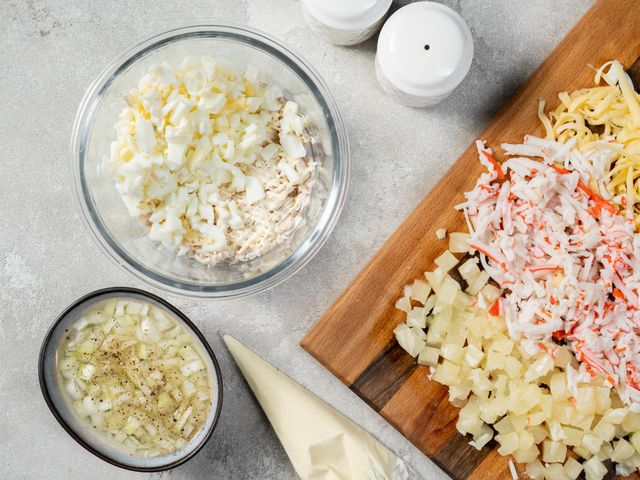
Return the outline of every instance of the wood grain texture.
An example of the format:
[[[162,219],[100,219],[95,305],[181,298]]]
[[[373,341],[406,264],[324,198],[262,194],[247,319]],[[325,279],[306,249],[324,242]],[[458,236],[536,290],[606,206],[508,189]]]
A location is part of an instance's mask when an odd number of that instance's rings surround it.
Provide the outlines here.
[[[472,188],[482,169],[474,145],[470,145],[436,186],[420,203],[333,305],[303,339],[301,345],[455,479],[509,478],[507,460],[488,448],[480,452],[474,451],[454,430],[458,410],[447,402],[446,389],[427,380],[425,368],[414,366],[393,347],[393,328],[403,320],[403,314],[395,310],[394,303],[405,285],[434,267],[434,260],[447,246],[446,241],[437,241],[434,231],[441,227],[450,231],[465,230],[464,217],[452,208],[463,199],[462,194]],[[479,136],[494,148],[503,142],[520,142],[525,134],[542,134],[543,130],[537,117],[537,100],[543,98],[551,108],[558,104],[556,93],[592,85],[594,72],[588,65],[599,65],[615,57],[628,67],[635,78],[640,80],[640,62],[634,64],[640,56],[640,3],[636,0],[600,0],[591,8],[558,46],[498,113],[490,124]]]

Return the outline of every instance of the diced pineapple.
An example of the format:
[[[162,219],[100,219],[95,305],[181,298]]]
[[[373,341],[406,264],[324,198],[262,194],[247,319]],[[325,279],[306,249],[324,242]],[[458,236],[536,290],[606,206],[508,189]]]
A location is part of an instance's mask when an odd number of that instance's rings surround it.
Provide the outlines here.
[[[393,330],[397,341],[404,350],[412,356],[415,357],[420,353],[425,346],[425,341],[417,337],[412,331],[410,327],[405,324],[400,324]]]
[[[494,399],[492,399],[486,402],[485,402],[480,405],[480,417],[485,423],[494,424],[501,415],[501,413],[504,414],[504,408]]]
[[[449,389],[449,399],[451,403],[455,406],[460,407],[464,405],[468,398],[471,390],[470,386],[466,384],[460,383],[461,384],[450,386]]]
[[[486,287],[490,276],[486,271],[482,270],[468,285],[466,292],[472,295],[477,295],[480,291]]]
[[[503,369],[505,362],[505,355],[501,353],[491,350],[489,350],[486,356],[486,367],[485,365],[486,370],[490,372],[495,370],[499,370]]]
[[[440,291],[438,293],[438,300],[448,305],[452,305],[454,302],[458,293],[460,290],[460,286],[457,281],[456,281],[448,275],[446,275],[443,280]]]
[[[620,425],[623,421],[625,417],[628,412],[628,408],[611,408],[603,415],[603,419],[612,424],[616,425]]]
[[[594,387],[595,405],[595,413],[599,414],[603,414],[607,412],[611,407],[611,402],[610,389],[606,387]]]
[[[611,441],[614,438],[616,430],[615,426],[608,422],[603,419],[598,422],[598,424],[593,429],[593,433],[602,439],[607,442]]]
[[[433,376],[433,380],[445,385],[455,385],[459,383],[460,379],[458,375],[460,370],[459,366],[447,360],[444,360],[443,363],[438,366]]]
[[[473,298],[462,291],[458,290],[454,299],[453,306],[461,311],[471,306],[473,302]]]
[[[573,453],[584,459],[588,459],[592,457],[593,455],[587,448],[581,445],[582,446],[573,447],[572,450]]]
[[[550,395],[546,394],[541,394],[540,397],[539,402],[539,406],[541,410],[542,410],[546,417],[551,417],[552,415],[552,398]]]
[[[513,424],[509,416],[505,416],[505,417],[493,425],[494,429],[501,434],[505,434],[510,433],[515,431]]]
[[[586,480],[602,480],[607,473],[607,469],[605,465],[596,457],[592,457],[583,464]]]
[[[565,399],[569,397],[569,393],[566,374],[564,372],[560,372],[555,374],[551,377],[549,388],[550,387],[551,394],[554,399]]]
[[[582,416],[576,414],[571,422],[569,423],[580,429],[585,430],[583,431],[591,430],[592,425],[595,417],[594,415],[590,415]]]
[[[523,427],[518,430],[519,438],[519,449],[524,450],[530,449],[535,443],[533,435]],[[522,463],[529,463],[526,461]],[[534,460],[529,460],[532,461]]]
[[[425,314],[429,314],[431,312],[435,305],[437,298],[435,294],[431,294],[427,299],[424,305]]]
[[[546,463],[564,462],[567,452],[567,447],[563,442],[559,441],[554,441],[548,439],[543,441],[543,453],[542,460]]]
[[[457,265],[459,261],[451,252],[447,250],[434,260],[436,264],[442,271],[447,272]]]
[[[459,346],[454,344],[446,343],[441,347],[441,353],[442,357],[454,363],[459,364],[461,363],[464,356],[464,352],[463,348]]]
[[[432,367],[436,367],[438,365],[438,361],[440,352],[439,349],[427,346],[425,346],[420,352],[418,356],[418,363],[422,365],[427,365]]]
[[[415,307],[408,313],[406,322],[408,326],[413,327],[426,328],[426,316],[424,307]]]
[[[595,455],[599,452],[603,442],[603,438],[588,432],[583,435],[582,442],[582,446],[587,449],[590,453]]]
[[[640,453],[640,431],[633,433],[630,438],[632,444],[638,453],[639,451]]]
[[[625,416],[622,422],[622,428],[627,432],[633,432],[640,431],[640,413],[632,412],[628,412]]]
[[[458,269],[460,276],[465,280],[471,279],[476,277],[481,271],[478,265],[478,257],[472,257],[464,262]]]
[[[479,432],[473,435],[473,441],[469,442],[469,444],[478,450],[481,450],[493,437],[493,431],[487,424],[483,424]]]
[[[560,463],[554,463],[546,465],[545,471],[545,480],[570,480],[562,464]]]
[[[604,442],[602,445],[600,450],[596,456],[601,460],[604,461],[610,459],[613,453],[613,445],[609,442]]]
[[[450,322],[449,327],[446,332],[446,343],[459,347],[463,347],[465,343],[467,335],[467,331],[462,322],[456,320]]]
[[[546,418],[545,414],[541,411],[537,411],[531,413],[525,417],[526,419],[526,426],[534,426],[542,424],[546,419]]]
[[[470,237],[469,233],[455,232],[451,232],[449,238],[449,250],[454,253],[465,253],[469,251],[468,241]]]
[[[583,431],[579,429],[574,428],[567,426],[563,426],[564,436],[564,440],[567,445],[572,446],[577,446],[581,445],[582,441]]]
[[[419,327],[412,326],[411,325],[410,330],[413,335],[420,340],[426,341],[427,335],[423,329]]]
[[[473,368],[477,367],[480,363],[484,355],[483,351],[475,345],[470,344],[464,348],[464,361],[468,364]]]
[[[576,410],[581,413],[586,414],[591,414],[595,413],[596,408],[595,397],[595,388],[588,386],[582,386],[578,388],[578,393],[576,397]]]
[[[571,422],[574,418],[575,412],[575,408],[568,401],[564,401],[554,400],[551,407],[551,417],[564,424],[571,424]]]
[[[444,279],[446,272],[439,268],[438,268],[430,272],[425,272],[425,277],[430,285],[434,292],[438,293]]]
[[[395,308],[404,312],[408,314],[411,310],[412,309],[410,299],[407,297],[401,297],[401,298],[397,300],[395,304]]]
[[[568,365],[575,361],[573,355],[570,350],[566,347],[562,346],[559,346],[555,348],[553,356],[554,358],[554,365],[559,368],[566,369]]]
[[[545,468],[540,461],[536,460],[527,464],[525,470],[527,474],[531,480],[543,480],[544,478]]]
[[[579,476],[583,469],[582,465],[578,461],[571,457],[569,457],[564,465],[564,469],[566,474],[570,480],[575,480]]]
[[[446,331],[445,327],[436,328],[433,324],[428,330],[427,333],[426,345],[434,347],[440,347],[445,340],[446,336]]]
[[[428,298],[431,288],[429,284],[425,281],[418,279],[416,279],[412,285],[411,294],[410,298],[424,304]]]
[[[496,335],[494,340],[490,343],[489,349],[496,352],[505,354],[509,354],[513,351],[514,342],[510,339],[503,335]]]
[[[612,453],[611,458],[614,462],[623,462],[627,460],[633,456],[635,452],[634,447],[625,439],[622,438],[617,441],[613,443],[614,448]]]
[[[521,448],[512,453],[512,454],[517,462],[525,464],[535,461],[538,457],[540,453],[538,447],[532,444],[532,445],[525,449]]]
[[[123,432],[129,435],[133,434],[142,424],[141,423],[138,419],[132,416],[129,416],[123,429]]]
[[[520,375],[522,368],[522,364],[514,357],[508,354],[505,359],[504,368],[505,371],[510,378],[516,378]]]
[[[534,441],[537,444],[541,443],[544,439],[548,437],[548,431],[544,426],[540,425],[534,425],[536,426],[529,427],[527,430],[533,435]]]
[[[544,354],[539,358],[531,364],[525,373],[524,377],[524,381],[528,383],[532,382],[537,379],[545,375],[551,371],[554,366],[553,361],[548,355]]]
[[[510,432],[512,433],[500,434],[495,436],[496,441],[501,445],[498,449],[498,453],[503,456],[511,453],[518,449],[519,445],[519,438],[517,432]]]
[[[496,299],[500,297],[501,290],[495,286],[491,284],[484,286],[480,292],[488,305],[492,304]]]

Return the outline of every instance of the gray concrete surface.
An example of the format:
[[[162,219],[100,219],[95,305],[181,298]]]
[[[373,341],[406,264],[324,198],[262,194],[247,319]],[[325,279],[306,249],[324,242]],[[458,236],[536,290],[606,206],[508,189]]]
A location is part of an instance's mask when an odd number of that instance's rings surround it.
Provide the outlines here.
[[[425,479],[445,479],[443,473],[297,345],[300,339],[410,211],[507,99],[589,7],[590,0],[472,0],[444,1],[462,14],[472,28],[477,52],[469,75],[450,99],[430,110],[413,110],[396,105],[382,95],[374,78],[375,40],[353,48],[337,48],[327,44],[307,29],[295,0],[94,1],[70,0],[0,0],[0,284],[0,479],[295,479],[295,474],[277,440],[218,337],[220,329],[233,334],[386,443],[414,466]],[[176,25],[203,22],[210,18],[253,26],[274,35],[296,49],[318,69],[338,100],[349,130],[353,165],[349,196],[338,227],[319,255],[292,280],[260,296],[224,303],[207,303],[169,298],[201,327],[221,360],[226,400],[218,429],[202,452],[187,464],[167,473],[145,475],[122,471],[99,460],[78,446],[57,424],[42,400],[37,383],[36,361],[41,339],[55,316],[73,300],[91,290],[114,285],[146,287],[110,262],[98,249],[83,226],[74,201],[67,160],[69,137],[76,109],[86,86],[115,54],[138,38]]]

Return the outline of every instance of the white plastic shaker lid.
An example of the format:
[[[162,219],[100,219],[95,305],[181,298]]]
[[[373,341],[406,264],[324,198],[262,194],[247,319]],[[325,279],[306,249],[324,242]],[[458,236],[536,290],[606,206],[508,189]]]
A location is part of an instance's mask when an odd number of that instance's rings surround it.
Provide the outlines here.
[[[386,13],[392,4],[392,0],[302,0],[305,7],[318,21],[330,27],[340,30],[345,30],[349,31],[367,28],[381,19]]]
[[[389,82],[402,91],[415,96],[428,97],[446,94],[454,89],[464,78],[468,72],[473,58],[473,40],[469,27],[458,13],[446,6],[435,2],[423,1],[410,4],[399,9],[386,21],[379,36],[377,50],[377,61],[382,72]]]

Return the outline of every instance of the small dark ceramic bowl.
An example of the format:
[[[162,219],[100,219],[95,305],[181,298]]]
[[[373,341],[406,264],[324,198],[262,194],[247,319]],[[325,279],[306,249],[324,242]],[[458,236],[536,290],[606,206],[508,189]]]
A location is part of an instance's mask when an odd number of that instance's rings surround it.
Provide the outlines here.
[[[203,335],[191,321],[175,307],[157,296],[138,289],[122,287],[115,287],[95,291],[84,296],[76,301],[60,314],[48,331],[43,341],[38,362],[38,373],[41,390],[45,400],[53,415],[70,436],[86,449],[103,460],[116,466],[129,470],[147,472],[168,470],[184,463],[197,454],[211,436],[219,418],[222,404],[222,382],[221,373],[217,359]],[[137,456],[116,445],[105,436],[89,427],[73,410],[68,400],[58,373],[58,349],[61,345],[66,331],[90,305],[114,298],[133,300],[149,303],[162,310],[189,332],[202,352],[210,374],[212,386],[212,404],[204,426],[186,446],[179,450],[158,456],[150,457]]]

